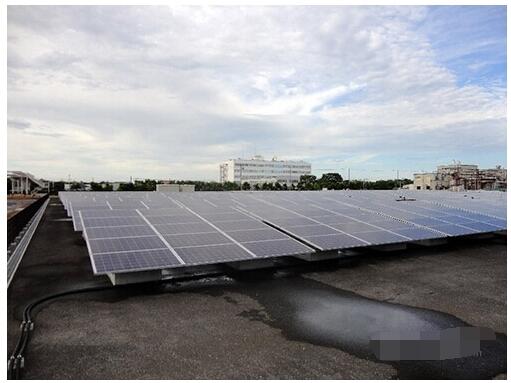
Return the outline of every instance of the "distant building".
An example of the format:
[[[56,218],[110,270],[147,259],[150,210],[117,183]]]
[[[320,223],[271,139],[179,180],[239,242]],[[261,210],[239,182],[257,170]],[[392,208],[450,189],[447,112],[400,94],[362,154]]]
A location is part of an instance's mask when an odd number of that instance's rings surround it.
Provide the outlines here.
[[[472,190],[506,190],[507,186],[507,170],[499,166],[492,169],[478,169],[477,165],[457,164],[449,165],[439,165],[436,172],[414,174],[413,190],[451,190],[455,191]]]
[[[156,191],[161,192],[194,192],[195,190],[195,185],[191,184],[180,184],[165,183],[161,184],[157,184],[156,187]]]
[[[79,191],[91,191],[92,187],[90,182],[78,182],[74,181],[72,182],[65,182],[64,185],[64,191],[72,191],[70,190]],[[102,186],[105,184],[101,184]]]
[[[426,173],[414,174],[414,179],[413,188],[417,190],[435,190],[448,189],[442,183],[438,177],[437,173],[432,172],[430,173]]]
[[[19,171],[7,171],[7,177],[11,183],[11,187],[10,192],[14,194],[28,194],[32,192],[43,191],[47,191],[48,189],[49,182],[44,180],[38,179],[33,175],[31,173]]]
[[[278,182],[289,185],[298,183],[302,175],[311,175],[311,164],[303,161],[285,161],[277,160],[275,157],[271,160],[266,160],[261,156],[255,156],[251,159],[232,159],[220,164],[220,183],[229,182],[242,183],[247,182],[251,184],[274,183]]]

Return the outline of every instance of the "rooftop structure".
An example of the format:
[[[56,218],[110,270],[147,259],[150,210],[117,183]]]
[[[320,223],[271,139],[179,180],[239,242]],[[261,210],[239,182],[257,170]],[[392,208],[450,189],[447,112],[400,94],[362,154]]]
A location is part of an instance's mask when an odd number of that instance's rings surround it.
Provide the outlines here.
[[[506,190],[507,186],[507,171],[500,166],[490,169],[479,169],[477,165],[471,165],[457,163],[450,165],[439,165],[436,172],[420,173],[414,175],[414,180],[413,189],[418,190],[450,190],[454,191],[475,190]]]
[[[302,261],[285,272],[251,274],[247,279],[242,272],[189,281],[111,287],[107,276],[93,276],[86,243],[67,220],[65,210],[57,198],[52,198],[7,294],[7,347],[10,353],[17,344],[24,306],[51,294],[92,287],[98,290],[82,294],[71,294],[48,301],[32,317],[34,324],[23,369],[24,379],[374,379],[467,378],[488,379],[506,371],[506,344],[505,335],[496,342],[488,342],[480,356],[431,362],[387,363],[375,360],[367,346],[375,328],[436,329],[440,325],[446,326],[474,325],[488,327],[499,333],[506,334],[506,236],[495,236],[486,240],[464,238],[439,248],[410,246],[405,252],[388,256],[371,248],[354,264],[346,258],[314,264]],[[351,343],[350,333],[360,338]],[[162,323],[162,318],[168,318],[168,325]],[[435,195],[421,192],[414,195]]]
[[[48,182],[37,178],[30,173],[21,171],[7,171],[7,177],[11,182],[11,193],[16,194],[29,194],[34,191],[42,191],[48,188]]]
[[[220,182],[231,182],[242,183],[247,182],[251,184],[276,183],[276,182],[289,185],[298,183],[302,175],[307,175],[311,174],[311,164],[303,161],[287,161],[277,160],[275,157],[271,160],[266,160],[261,156],[255,156],[251,159],[232,159],[220,164]]]
[[[163,183],[161,184],[157,184],[156,187],[156,191],[159,192],[191,192],[195,191],[195,185],[191,184],[181,184],[167,183]]]

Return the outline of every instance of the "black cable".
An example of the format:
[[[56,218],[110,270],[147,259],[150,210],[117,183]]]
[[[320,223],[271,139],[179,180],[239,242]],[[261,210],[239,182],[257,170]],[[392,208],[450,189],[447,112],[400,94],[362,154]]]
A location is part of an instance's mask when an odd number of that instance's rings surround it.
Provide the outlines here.
[[[20,379],[21,377],[25,362],[25,354],[30,337],[30,334],[34,327],[34,323],[32,320],[32,311],[38,306],[45,302],[69,295],[93,292],[108,290],[112,290],[116,286],[98,286],[94,287],[90,287],[65,291],[49,295],[32,302],[26,306],[23,312],[23,320],[20,326],[21,333],[15,348],[8,361],[8,379]]]
[[[34,323],[32,314],[33,310],[43,303],[59,298],[70,295],[110,290],[133,287],[133,285],[114,286],[114,285],[99,286],[82,288],[51,294],[38,299],[30,303],[24,308],[23,315],[23,320],[20,326],[21,333],[15,348],[8,360],[8,379],[21,379],[22,373],[25,363],[25,355],[31,332],[34,328]],[[261,269],[250,271],[233,271],[229,272],[223,271],[213,272],[197,275],[182,276],[177,278],[165,279],[153,282],[149,282],[150,285],[158,285],[190,281],[210,277],[217,277],[225,275],[243,280],[244,278],[249,277],[255,273],[260,277],[259,273],[263,272],[267,273],[269,269]],[[305,267],[300,262],[293,264],[276,265],[270,269],[274,271],[283,269],[288,270],[296,269],[300,270]],[[315,269],[309,265],[305,270],[312,271]],[[322,262],[317,262],[317,266],[324,262],[330,262],[327,260]]]
[[[35,308],[44,303],[55,299],[70,295],[94,292],[118,289],[121,287],[132,287],[132,285],[117,286],[111,285],[98,286],[75,289],[52,294],[38,299],[28,304],[23,311],[23,320],[20,326],[21,333],[14,350],[8,360],[8,379],[21,379],[22,372],[25,364],[25,355],[29,340],[31,331],[34,329],[34,325],[32,313]],[[206,275],[192,275],[174,279],[166,279],[155,281],[158,285],[170,283],[179,282],[201,278],[223,275],[223,273],[210,273]],[[155,284],[150,282],[149,284]]]

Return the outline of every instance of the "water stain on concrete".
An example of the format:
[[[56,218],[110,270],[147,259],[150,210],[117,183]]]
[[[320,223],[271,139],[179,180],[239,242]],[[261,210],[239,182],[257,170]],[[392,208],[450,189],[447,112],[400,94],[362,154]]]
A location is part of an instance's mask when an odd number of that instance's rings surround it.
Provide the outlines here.
[[[414,361],[382,362],[375,357],[369,345],[370,338],[384,332],[416,332],[441,330],[449,328],[471,326],[459,318],[441,312],[374,300],[306,278],[297,276],[285,278],[274,278],[269,280],[242,282],[235,287],[236,292],[246,294],[260,303],[266,311],[267,316],[259,311],[239,314],[251,320],[258,320],[281,330],[284,336],[289,339],[339,349],[362,358],[393,365],[398,372],[398,379],[438,379],[442,378],[455,379],[487,379],[506,371],[506,335],[497,333],[497,340],[481,342],[481,355],[438,361]]]

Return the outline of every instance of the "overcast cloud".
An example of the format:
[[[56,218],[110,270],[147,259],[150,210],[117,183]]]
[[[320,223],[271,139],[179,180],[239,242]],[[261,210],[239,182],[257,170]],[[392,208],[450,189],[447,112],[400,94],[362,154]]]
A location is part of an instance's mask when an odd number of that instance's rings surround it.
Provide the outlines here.
[[[64,179],[126,180],[130,177],[217,180],[219,161],[258,154],[311,161],[318,174],[324,169],[352,170],[352,177],[372,178],[391,177],[398,168],[403,176],[457,159],[490,167],[506,161],[506,7],[495,7],[204,7],[8,6],[8,169],[29,171],[43,178]]]

